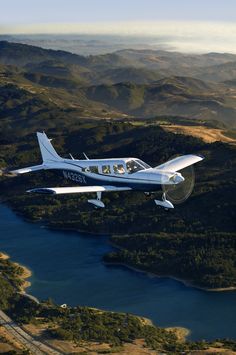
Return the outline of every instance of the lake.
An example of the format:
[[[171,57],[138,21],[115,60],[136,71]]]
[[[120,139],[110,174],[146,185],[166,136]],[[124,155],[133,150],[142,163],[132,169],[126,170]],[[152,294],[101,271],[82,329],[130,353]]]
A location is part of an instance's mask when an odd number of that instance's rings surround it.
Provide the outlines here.
[[[83,305],[115,311],[128,312],[150,318],[158,326],[181,326],[191,329],[191,334],[188,338],[194,340],[204,339],[209,340],[217,338],[236,338],[236,292],[208,292],[185,286],[180,282],[167,278],[154,277],[117,266],[107,266],[102,263],[102,256],[113,248],[108,243],[108,237],[82,234],[77,232],[55,231],[43,228],[40,224],[35,224],[26,222],[16,215],[6,206],[0,204],[0,250],[9,254],[13,260],[23,264],[31,269],[33,273],[31,280],[31,287],[26,290],[40,299],[51,298],[59,304],[66,303],[70,305]]]

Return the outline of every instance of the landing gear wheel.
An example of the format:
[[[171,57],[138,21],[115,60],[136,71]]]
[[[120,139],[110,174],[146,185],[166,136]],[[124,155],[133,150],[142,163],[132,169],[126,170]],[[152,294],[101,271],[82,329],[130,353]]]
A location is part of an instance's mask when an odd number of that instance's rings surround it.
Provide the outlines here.
[[[88,200],[88,203],[92,204],[96,209],[100,208],[104,208],[105,206],[105,205],[101,200],[101,192],[97,192],[97,199],[92,199]]]

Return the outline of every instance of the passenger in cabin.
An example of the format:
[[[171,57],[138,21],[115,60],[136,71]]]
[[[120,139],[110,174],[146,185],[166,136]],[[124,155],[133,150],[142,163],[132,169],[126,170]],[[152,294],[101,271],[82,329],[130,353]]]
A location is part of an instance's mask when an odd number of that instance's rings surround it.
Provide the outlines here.
[[[105,174],[110,174],[111,173],[110,168],[110,166],[108,165],[104,165],[106,166],[102,166],[102,173]]]
[[[117,174],[124,174],[125,172],[125,170],[122,164],[115,164],[113,167],[114,173]]]

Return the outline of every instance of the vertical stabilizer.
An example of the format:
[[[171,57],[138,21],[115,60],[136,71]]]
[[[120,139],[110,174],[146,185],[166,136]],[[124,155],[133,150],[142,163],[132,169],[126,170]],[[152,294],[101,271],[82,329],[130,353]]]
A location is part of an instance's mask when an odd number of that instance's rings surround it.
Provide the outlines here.
[[[57,153],[53,147],[50,141],[45,133],[43,133],[37,132],[37,136],[43,161],[44,162],[48,162],[60,160],[62,159]]]

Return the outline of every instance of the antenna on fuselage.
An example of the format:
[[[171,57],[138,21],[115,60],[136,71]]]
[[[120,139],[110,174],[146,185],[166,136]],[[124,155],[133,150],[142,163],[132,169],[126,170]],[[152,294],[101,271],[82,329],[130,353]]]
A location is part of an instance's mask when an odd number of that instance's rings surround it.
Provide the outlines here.
[[[83,154],[87,161],[88,160],[89,160],[88,156],[83,152]]]

